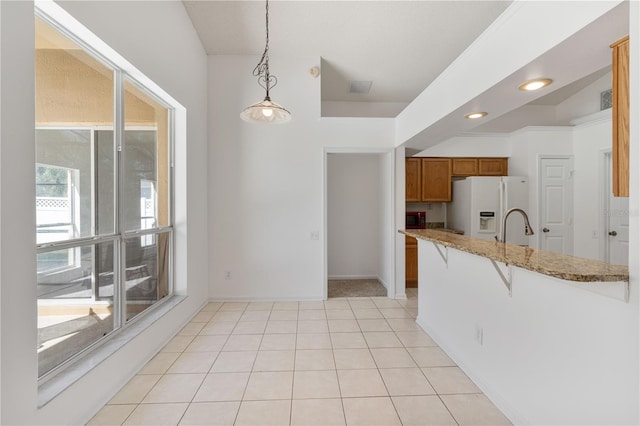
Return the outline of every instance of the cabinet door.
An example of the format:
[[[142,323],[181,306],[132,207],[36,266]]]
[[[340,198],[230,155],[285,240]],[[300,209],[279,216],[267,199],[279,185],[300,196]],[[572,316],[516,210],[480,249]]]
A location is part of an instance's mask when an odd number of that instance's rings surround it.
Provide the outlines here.
[[[405,254],[405,282],[407,288],[416,288],[418,283],[418,252],[417,239],[410,237],[406,237]]]
[[[470,176],[474,176],[478,175],[478,158],[452,158],[452,176],[459,176],[463,177]]]
[[[612,150],[613,194],[617,197],[629,197],[629,40],[628,36],[611,45],[613,49],[612,66],[612,73],[613,77],[612,88],[613,105],[612,110],[612,117],[613,139]]]
[[[478,170],[480,176],[508,176],[508,158],[478,158]]]
[[[422,158],[422,201],[427,202],[451,202],[451,160],[448,158]]]
[[[406,189],[405,202],[421,202],[421,158],[407,158],[405,161],[405,183]]]

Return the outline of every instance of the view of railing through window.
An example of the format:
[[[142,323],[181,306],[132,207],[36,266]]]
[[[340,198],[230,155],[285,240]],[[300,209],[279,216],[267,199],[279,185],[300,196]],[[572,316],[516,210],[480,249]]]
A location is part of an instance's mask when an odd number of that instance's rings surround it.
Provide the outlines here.
[[[100,59],[87,47],[67,36],[43,18],[36,17],[36,163],[36,210],[38,338],[39,377],[43,376],[124,326],[133,318],[172,292],[172,244],[173,236],[171,212],[172,171],[171,166],[171,110],[158,98],[119,69]]]

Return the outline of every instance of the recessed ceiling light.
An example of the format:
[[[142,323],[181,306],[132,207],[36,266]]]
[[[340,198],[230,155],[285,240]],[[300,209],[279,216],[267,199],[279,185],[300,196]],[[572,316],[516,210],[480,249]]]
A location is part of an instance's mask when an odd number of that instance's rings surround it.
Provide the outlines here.
[[[464,117],[468,119],[476,119],[484,117],[489,113],[485,112],[470,112],[472,113],[465,114],[465,116]]]
[[[525,82],[518,86],[519,89],[525,91],[532,91],[540,89],[549,85],[552,83],[552,80],[547,78],[543,78],[545,79],[540,79],[530,80]]]

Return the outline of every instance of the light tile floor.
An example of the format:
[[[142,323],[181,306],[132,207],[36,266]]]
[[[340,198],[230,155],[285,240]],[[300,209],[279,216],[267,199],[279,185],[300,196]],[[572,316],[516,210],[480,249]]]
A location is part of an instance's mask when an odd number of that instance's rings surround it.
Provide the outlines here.
[[[333,299],[323,302],[246,302],[209,303],[90,421],[90,425],[399,425],[487,425],[510,424],[508,420],[415,322],[417,299],[414,291],[406,301],[384,298],[353,298]]]

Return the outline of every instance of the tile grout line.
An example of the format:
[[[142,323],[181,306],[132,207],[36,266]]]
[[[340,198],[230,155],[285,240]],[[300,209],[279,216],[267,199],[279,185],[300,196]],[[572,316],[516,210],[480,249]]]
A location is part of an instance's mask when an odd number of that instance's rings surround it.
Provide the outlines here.
[[[376,309],[382,316],[386,325],[390,327],[392,334],[401,344],[398,348],[403,348],[408,353],[413,361],[421,372],[421,374],[433,389],[440,402],[445,408],[454,421],[458,424],[458,420],[454,417],[452,412],[443,400],[443,395],[483,395],[483,392],[468,392],[440,393],[433,387],[424,370],[426,368],[447,367],[454,368],[458,365],[450,366],[440,366],[420,367],[415,357],[409,350],[410,348],[399,338],[399,333],[404,332],[408,333],[415,332],[420,332],[428,336],[428,334],[421,329],[416,330],[410,329],[402,330],[407,327],[401,325],[391,326],[390,320],[396,318],[389,318],[382,313],[382,308],[376,304],[374,298],[368,297],[360,299],[367,299],[372,302]],[[105,404],[105,406],[132,405],[133,409],[124,419],[121,423],[126,423],[137,409],[144,405],[154,405],[170,404],[170,402],[158,403],[149,402],[145,404],[142,402],[147,397],[163,378],[171,375],[180,374],[191,374],[189,373],[168,373],[171,369],[182,356],[189,353],[187,350],[199,336],[209,336],[201,334],[205,327],[217,321],[212,317],[221,312],[228,312],[221,310],[224,305],[224,301],[216,310],[212,311],[211,317],[208,322],[203,322],[203,326],[193,335],[186,334],[181,336],[187,337],[188,342],[184,344],[184,348],[177,353],[177,357],[172,361],[168,365],[159,376],[159,378],[154,384],[141,398],[140,402],[131,404],[127,403],[123,404]],[[226,345],[241,321],[243,315],[249,311],[250,302],[247,302],[243,309],[239,310],[241,315],[234,321],[234,326],[226,335],[225,341],[220,349],[215,356],[212,363],[207,372],[205,372],[203,380],[199,385],[190,401],[186,401],[186,408],[182,414],[179,421],[182,421],[188,410],[194,403],[195,397],[202,388],[204,381],[209,374],[213,374],[212,371],[213,366],[219,357],[225,345]],[[338,329],[333,333],[329,327],[329,319],[327,313],[327,308],[326,303],[323,304],[324,320],[328,331],[329,343],[332,354],[332,358],[334,365],[334,371],[338,386],[339,396],[343,412],[343,418],[346,424],[346,413],[344,403],[345,398],[342,394],[336,361],[335,352],[336,348],[332,339],[332,335],[336,333],[348,333]],[[401,423],[400,415],[395,403],[394,403],[388,387],[381,373],[381,368],[378,361],[376,361],[372,351],[374,348],[370,347],[369,343],[364,336],[364,332],[360,323],[355,315],[354,307],[351,305],[351,301],[348,298],[346,301],[350,312],[357,325],[359,331],[353,331],[362,335],[369,353],[373,360],[377,371],[382,380],[388,397],[391,401],[397,416]],[[300,320],[300,304],[298,303],[296,326],[293,351],[294,359],[294,364],[292,377],[290,398],[289,423],[293,423],[293,395],[295,382],[296,364],[296,358],[298,350],[299,335],[298,324]],[[260,339],[256,353],[256,358],[253,360],[249,377],[243,391],[243,394],[236,412],[234,423],[236,422],[239,416],[239,412],[248,388],[249,381],[254,372],[259,354],[266,351],[261,349],[266,333],[266,325],[261,333],[251,333],[254,334],[260,334]],[[403,306],[402,308],[406,315],[415,322],[415,317]],[[274,306],[272,303],[267,320],[267,325],[271,318],[274,311]],[[313,399],[333,399],[328,397],[326,398],[310,398]],[[437,344],[433,346],[429,345],[424,347],[439,347]],[[154,356],[164,352],[160,350]],[[412,346],[411,347],[421,348],[424,346]],[[181,335],[179,331],[174,337]],[[142,370],[149,362],[139,369]],[[141,376],[138,371],[135,376]],[[421,393],[415,396],[424,396]],[[383,307],[386,304],[381,302]],[[405,396],[413,396],[415,395],[402,395]],[[376,396],[371,396],[370,399]],[[195,372],[195,374],[201,372]],[[392,315],[393,313],[388,313]],[[201,322],[196,322],[196,324]]]
[[[191,406],[195,397],[201,388],[215,362],[219,356],[224,346],[228,340],[228,335],[223,344],[221,348],[217,353],[208,371],[206,372],[202,381],[196,390],[188,403],[186,408],[180,417],[180,418],[176,424],[179,425],[182,420],[183,420],[185,415]],[[206,324],[212,321],[215,314],[218,313],[223,305],[222,305],[215,311],[214,311],[212,316]],[[200,336],[200,333],[193,338],[191,344],[195,338],[195,337]],[[173,365],[180,357],[179,357],[171,364]],[[166,370],[167,372],[170,370],[171,366]],[[182,353],[185,354],[184,350]],[[189,347],[187,346],[185,350]]]
[[[380,367],[374,357],[370,347],[369,346],[369,351],[376,366],[376,369],[381,379],[387,393],[387,396],[393,407],[400,425],[404,424],[403,423],[397,408],[394,402],[386,382],[380,371]],[[383,316],[385,321],[389,327],[393,330],[387,319],[381,311],[380,312]],[[393,334],[396,339],[402,343],[398,338],[394,330]],[[379,311],[381,309],[378,307]],[[374,301],[374,305],[376,305]],[[404,343],[403,346],[404,348]]]
[[[295,382],[295,375],[296,369],[295,371],[297,351],[298,333],[299,306],[298,302],[298,310],[296,314],[296,329],[294,341],[293,356],[293,368],[292,375],[291,396],[290,400],[289,419],[289,425],[291,425],[293,418],[292,419],[293,405],[293,397]]]
[[[186,334],[186,337],[192,337],[189,343],[181,352],[177,352],[180,354],[167,368],[161,375],[160,373],[160,378],[154,384],[142,397],[139,403],[136,403],[134,408],[131,412],[121,423],[122,426],[143,403],[144,400],[160,381],[166,375],[169,370],[175,363],[181,355],[185,353],[186,348],[194,341],[198,334],[190,336]],[[138,376],[140,371],[148,364],[148,362],[143,365],[134,376],[134,377]],[[154,356],[154,357],[161,353],[162,353],[160,349]],[[172,337],[172,339],[179,335],[181,329],[176,335]],[[118,405],[116,404],[108,404],[108,403],[104,406],[111,405]],[[184,412],[180,419],[181,420],[184,415]],[[201,310],[198,314],[202,312]],[[150,405],[154,403],[149,403]],[[186,408],[185,411],[186,413]]]
[[[338,391],[340,399],[340,404],[342,408],[342,413],[345,426],[347,424],[346,411],[344,405],[344,399],[342,393],[336,360],[335,359],[335,350],[330,330],[329,331],[329,337],[331,348],[333,358],[334,362],[336,380],[338,385]],[[352,314],[355,319],[355,314],[351,305],[347,300],[347,305],[348,305]],[[363,338],[364,340],[364,335]]]
[[[257,348],[256,355],[252,363],[247,380],[246,384],[245,384],[243,392],[233,424],[235,425],[238,420],[239,414],[245,401],[244,398],[246,394],[251,378],[253,374],[253,369],[255,365],[262,342],[263,341],[264,333],[263,333]],[[250,301],[245,309],[249,306]],[[270,311],[269,317],[272,315]],[[230,333],[229,337],[232,335]],[[237,321],[240,322],[240,319]],[[265,329],[266,331],[266,324]],[[267,322],[268,324],[268,319]]]

